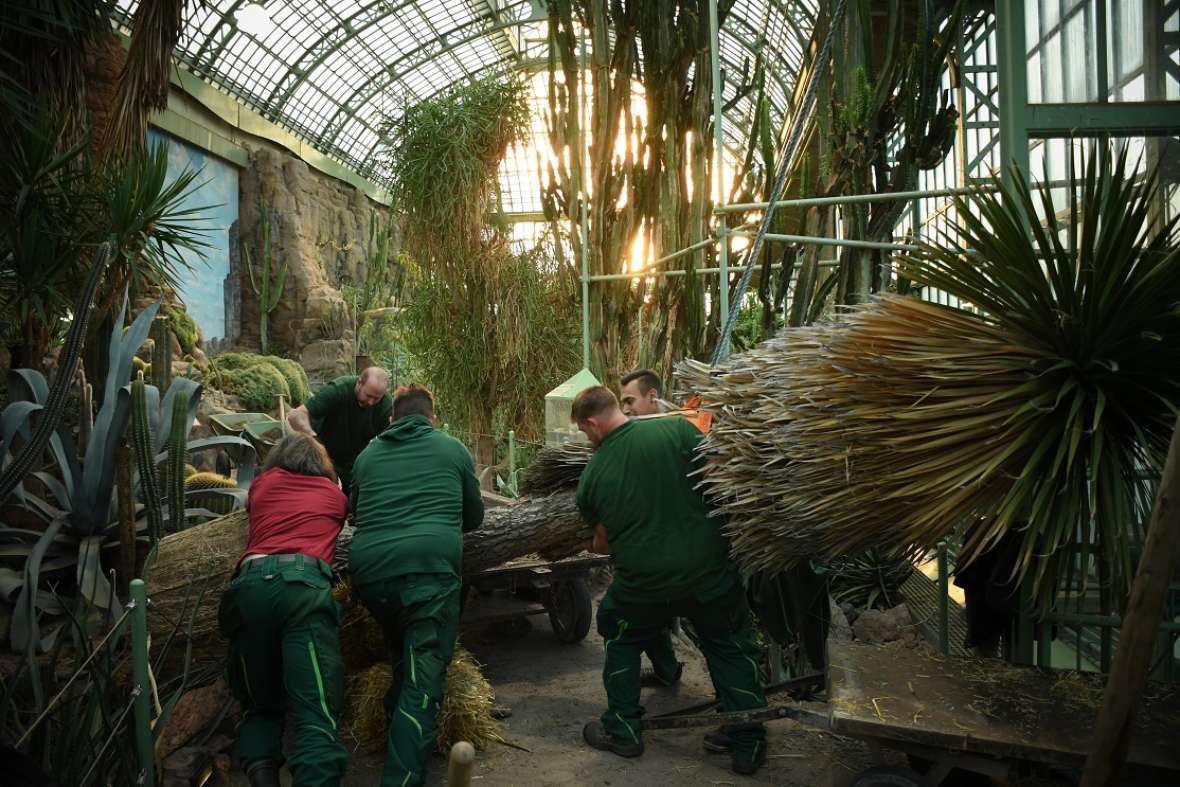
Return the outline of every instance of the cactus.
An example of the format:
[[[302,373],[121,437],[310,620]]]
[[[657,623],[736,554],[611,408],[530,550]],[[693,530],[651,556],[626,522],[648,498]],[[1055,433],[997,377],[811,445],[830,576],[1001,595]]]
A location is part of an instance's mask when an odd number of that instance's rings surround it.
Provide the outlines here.
[[[185,464],[184,473],[186,480],[197,474],[198,470],[191,464]]]
[[[162,528],[162,511],[146,402],[146,386],[141,372],[132,384],[131,407],[131,429],[133,446],[148,523],[149,535],[153,541],[160,537]]]
[[[56,432],[64,412],[68,391],[74,380],[74,372],[81,352],[89,317],[91,303],[110,259],[110,243],[101,243],[97,249],[87,278],[73,310],[74,318],[59,355],[58,372],[49,390],[43,413],[36,423],[36,427],[20,452],[0,473],[0,500],[6,498],[24,479],[41,459],[52,435]]]
[[[183,488],[187,491],[210,489],[237,488],[237,483],[233,479],[213,472],[198,472],[185,479]]]
[[[173,405],[170,436],[168,442],[167,473],[167,490],[171,531],[176,532],[183,529],[185,502],[184,498],[185,484],[184,470],[188,428],[188,406],[189,396],[187,392],[181,392],[176,395],[173,401]]]
[[[250,280],[251,288],[258,298],[260,309],[260,338],[261,350],[264,355],[268,352],[268,327],[269,313],[276,308],[283,291],[287,269],[287,260],[285,255],[278,255],[277,263],[273,258],[270,239],[270,210],[260,199],[258,203],[259,219],[260,271],[255,275],[254,266],[248,247],[243,245],[242,250]],[[277,268],[272,272],[272,263],[277,264]]]

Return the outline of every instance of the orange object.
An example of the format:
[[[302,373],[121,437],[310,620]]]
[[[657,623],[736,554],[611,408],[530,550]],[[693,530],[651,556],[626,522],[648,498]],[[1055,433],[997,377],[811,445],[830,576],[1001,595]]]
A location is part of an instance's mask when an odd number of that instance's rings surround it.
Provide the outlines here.
[[[712,412],[706,411],[700,409],[702,402],[701,398],[699,394],[694,394],[685,402],[682,414],[687,419],[703,434],[708,434],[711,426],[713,416]]]

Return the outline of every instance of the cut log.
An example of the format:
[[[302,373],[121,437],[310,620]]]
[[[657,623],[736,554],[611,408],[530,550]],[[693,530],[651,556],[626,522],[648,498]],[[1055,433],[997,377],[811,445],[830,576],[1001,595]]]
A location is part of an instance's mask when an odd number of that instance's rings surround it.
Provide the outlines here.
[[[247,543],[248,515],[242,510],[163,538],[147,576],[147,589],[152,606],[148,615],[154,644],[158,647],[176,626],[183,635],[191,623],[195,656],[208,644],[223,650],[220,637],[216,635],[218,602]],[[578,513],[572,491],[486,510],[483,527],[464,536],[464,574],[472,574],[534,552],[552,560],[576,554],[589,543],[591,532]],[[347,552],[347,536],[337,549],[343,556]],[[183,644],[175,649],[183,652]]]

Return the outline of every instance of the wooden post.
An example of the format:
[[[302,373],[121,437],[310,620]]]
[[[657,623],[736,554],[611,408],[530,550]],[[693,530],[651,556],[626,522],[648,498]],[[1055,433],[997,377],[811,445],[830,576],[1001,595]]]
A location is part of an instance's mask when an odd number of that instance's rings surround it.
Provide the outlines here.
[[[464,741],[459,741],[452,746],[449,759],[447,782],[448,787],[470,787],[475,755],[474,747],[469,743]]]
[[[1148,678],[1151,657],[1170,581],[1180,556],[1180,419],[1173,433],[1142,556],[1135,575],[1130,598],[1120,631],[1119,645],[1107,683],[1103,704],[1095,723],[1094,734],[1080,787],[1105,787],[1115,785],[1126,754],[1138,704]]]

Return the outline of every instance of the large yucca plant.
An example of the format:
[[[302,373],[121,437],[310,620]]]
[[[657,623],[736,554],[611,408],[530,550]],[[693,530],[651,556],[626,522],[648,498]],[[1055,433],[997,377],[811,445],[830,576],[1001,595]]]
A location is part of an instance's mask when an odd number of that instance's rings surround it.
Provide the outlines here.
[[[920,553],[947,534],[970,523],[959,561],[965,564],[1011,531],[1022,540],[1016,574],[1030,578],[1044,605],[1095,557],[1117,591],[1125,591],[1131,575],[1131,530],[1141,511],[1145,480],[1160,469],[1180,395],[1180,262],[1174,222],[1153,223],[1154,177],[1135,174],[1124,153],[1102,149],[1084,158],[1066,189],[1031,188],[1017,175],[1015,186],[959,201],[957,226],[939,244],[927,243],[902,262],[903,273],[923,286],[938,287],[970,304],[961,310],[892,295],[844,312],[836,321],[788,332],[714,369],[687,362],[681,367],[683,382],[714,403],[717,414],[706,448],[717,459],[704,483],[728,517],[735,554],[748,569],[780,568],[805,557],[852,554],[871,548]]]
[[[1114,152],[1104,143],[1084,154],[1064,192],[1044,184],[1034,191],[1021,176],[994,194],[980,194],[959,204],[958,241],[950,234],[903,261],[903,271],[918,283],[942,289],[979,308],[979,319],[998,330],[1014,344],[1013,357],[1027,362],[1025,384],[994,399],[991,405],[1012,407],[1012,419],[1027,425],[1003,451],[1011,480],[987,527],[975,529],[966,546],[971,553],[996,543],[1007,530],[1023,526],[1021,574],[1035,565],[1034,581],[1052,580],[1063,563],[1097,548],[1119,591],[1127,589],[1132,573],[1129,543],[1144,476],[1159,475],[1180,400],[1180,247],[1177,243],[1177,216],[1165,222],[1156,218],[1157,175],[1138,172],[1123,147]]]

